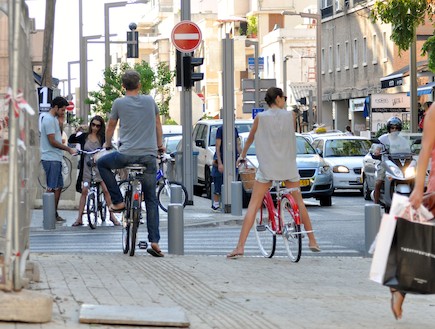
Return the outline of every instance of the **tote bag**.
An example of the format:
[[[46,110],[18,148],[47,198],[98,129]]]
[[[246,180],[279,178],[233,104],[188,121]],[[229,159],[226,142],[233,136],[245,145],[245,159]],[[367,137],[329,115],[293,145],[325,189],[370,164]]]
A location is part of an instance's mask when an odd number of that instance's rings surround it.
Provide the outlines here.
[[[435,294],[435,226],[431,223],[427,223],[411,222],[398,217],[395,233],[393,237],[384,275],[384,285],[403,291],[410,293],[427,294]]]

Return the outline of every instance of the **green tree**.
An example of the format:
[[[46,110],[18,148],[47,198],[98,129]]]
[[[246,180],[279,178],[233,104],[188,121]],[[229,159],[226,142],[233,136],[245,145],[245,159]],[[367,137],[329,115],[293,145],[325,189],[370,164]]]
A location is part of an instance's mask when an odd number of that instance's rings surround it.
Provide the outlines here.
[[[160,62],[154,70],[147,62],[143,61],[139,63],[135,63],[132,68],[128,63],[124,63],[105,69],[104,74],[104,82],[99,84],[100,91],[90,91],[88,100],[86,98],[86,103],[91,105],[91,115],[100,115],[107,120],[110,113],[114,100],[124,95],[125,91],[122,86],[122,82],[121,77],[125,71],[133,69],[140,73],[140,77],[141,87],[140,94],[151,94],[155,99],[159,109],[160,114],[166,121],[169,117],[169,102],[171,98],[170,91],[170,86],[174,76],[174,72],[170,71],[168,65]]]
[[[416,28],[420,25],[424,24],[427,16],[431,22],[435,13],[434,0],[379,0],[374,3],[370,16],[373,22],[379,20],[384,23],[391,24],[392,28],[391,40],[398,46],[399,52],[408,50],[415,36]],[[424,44],[422,48],[422,55],[428,54],[429,61],[429,69],[435,72],[435,37],[431,36]]]

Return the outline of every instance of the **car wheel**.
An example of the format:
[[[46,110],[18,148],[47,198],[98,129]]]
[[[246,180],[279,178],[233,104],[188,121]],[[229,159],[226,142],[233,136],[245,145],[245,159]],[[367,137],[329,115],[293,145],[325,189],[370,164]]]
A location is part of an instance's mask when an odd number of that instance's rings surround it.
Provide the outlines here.
[[[363,184],[363,195],[365,200],[371,200],[371,192],[368,186],[367,180],[364,177]]]
[[[205,185],[204,187],[206,195],[207,198],[211,199],[211,186],[212,180],[209,167],[205,167],[205,176],[204,174],[205,180]]]
[[[319,198],[320,204],[320,206],[324,207],[325,206],[332,206],[332,196],[327,196]]]

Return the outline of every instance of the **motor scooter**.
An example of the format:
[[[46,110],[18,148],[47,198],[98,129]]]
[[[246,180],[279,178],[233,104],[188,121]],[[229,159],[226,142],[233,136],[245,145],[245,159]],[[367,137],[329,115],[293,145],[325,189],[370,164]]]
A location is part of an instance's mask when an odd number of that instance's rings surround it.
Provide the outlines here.
[[[376,167],[375,182],[377,179],[378,172],[381,165],[385,171],[385,178],[380,191],[379,203],[384,209],[387,214],[391,207],[394,192],[408,197],[411,193],[415,183],[416,167],[417,163],[412,152],[391,154],[388,149],[388,148],[383,145],[383,150],[376,155],[371,153],[372,159],[380,160]],[[374,202],[374,190],[371,193],[371,198]]]

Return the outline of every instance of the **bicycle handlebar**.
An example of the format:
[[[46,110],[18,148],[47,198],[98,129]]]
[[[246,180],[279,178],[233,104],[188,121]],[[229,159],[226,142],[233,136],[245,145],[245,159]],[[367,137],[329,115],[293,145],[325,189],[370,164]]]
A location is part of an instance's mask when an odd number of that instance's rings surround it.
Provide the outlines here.
[[[81,150],[77,150],[77,153],[74,155],[84,154],[91,155],[99,152],[105,149],[103,148],[99,148],[97,149],[96,149],[92,151]]]

